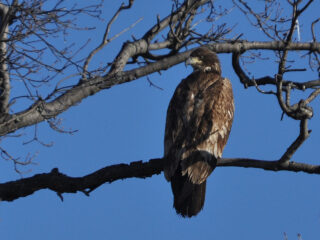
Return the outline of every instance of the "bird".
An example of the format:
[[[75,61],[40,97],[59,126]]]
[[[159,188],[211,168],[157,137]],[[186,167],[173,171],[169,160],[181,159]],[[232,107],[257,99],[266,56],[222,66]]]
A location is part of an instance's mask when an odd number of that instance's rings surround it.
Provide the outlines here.
[[[191,65],[194,71],[186,78],[181,81],[177,87],[169,104],[167,111],[164,144],[164,173],[166,180],[170,182],[174,198],[173,205],[177,213],[183,217],[192,217],[197,215],[202,209],[204,205],[206,188],[206,181],[208,177],[215,168],[218,159],[222,157],[222,153],[228,139],[234,116],[234,100],[232,86],[230,80],[221,76],[221,66],[217,54],[206,47],[202,46],[192,51],[189,57],[186,61],[186,65]]]

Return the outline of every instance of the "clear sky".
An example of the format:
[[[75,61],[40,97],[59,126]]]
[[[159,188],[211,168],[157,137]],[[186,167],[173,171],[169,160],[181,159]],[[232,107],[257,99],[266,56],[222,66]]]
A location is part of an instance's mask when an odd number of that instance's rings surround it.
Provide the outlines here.
[[[320,235],[320,187],[319,176],[302,173],[280,172],[228,167],[216,169],[208,179],[205,207],[196,218],[186,219],[177,216],[172,206],[172,195],[169,183],[164,178],[163,174],[146,179],[128,179],[101,186],[88,197],[81,193],[73,194],[65,194],[63,203],[54,192],[43,190],[32,195],[9,203],[0,202],[0,239],[10,240],[19,239],[115,239],[222,239],[226,240],[243,239],[257,239],[261,240],[282,239],[285,231],[289,240],[297,239],[297,234],[301,233],[303,239],[318,239]],[[31,140],[34,127],[23,130],[22,140],[7,138],[2,141],[7,150],[23,157],[28,153],[38,153],[35,165],[28,166],[24,171],[30,170],[23,177],[31,176],[37,173],[48,172],[55,167],[69,176],[82,176],[108,165],[162,157],[166,109],[177,84],[193,70],[181,64],[161,73],[151,75],[150,79],[164,90],[150,87],[146,78],[106,90],[88,98],[61,115],[64,128],[79,131],[72,135],[56,133],[44,123],[38,125],[39,138],[46,143],[54,142],[53,146],[48,148],[36,143],[22,145],[23,141]],[[274,96],[260,94],[253,88],[245,90],[231,67],[231,54],[219,54],[222,64],[223,75],[231,79],[234,89],[236,112],[230,139],[224,152],[224,157],[243,157],[270,160],[277,160],[297,136],[299,123],[286,117],[280,122],[281,111]],[[141,17],[144,19],[134,28],[115,41],[93,60],[98,64],[110,61],[119,50],[123,41],[130,39],[132,34],[139,37],[156,22],[156,14],[165,17],[171,9],[171,1],[157,1],[137,0],[132,10],[123,13],[114,24],[110,35],[115,34]],[[319,164],[318,150],[320,136],[319,115],[319,99],[313,104],[315,115],[309,126],[313,131],[310,137],[294,156],[292,160]],[[249,26],[247,19],[235,8],[226,19],[219,19],[220,23],[225,21],[231,26],[236,24],[234,32],[229,36],[234,36],[238,33],[244,33],[243,38],[249,40],[266,40],[259,31]],[[277,66],[270,52],[262,52],[269,60],[246,65],[248,69],[256,78],[277,73]],[[301,41],[311,41],[310,22],[318,17],[320,2],[316,1],[300,20]],[[106,22],[98,22],[96,31],[73,33],[70,37],[70,41],[80,41],[84,43],[89,36],[92,40],[87,49],[93,49],[101,40]],[[19,175],[15,173],[11,162],[1,160],[0,182],[19,179]],[[317,79],[317,73],[309,71],[302,74],[292,74],[288,75],[292,80],[301,81]],[[105,1],[104,17],[108,20],[121,2],[110,7],[110,1]],[[297,64],[299,68],[308,67],[302,56],[305,52],[298,52],[289,56],[298,60]],[[80,25],[97,24],[86,19],[79,19]],[[200,31],[206,31],[207,25],[199,25]],[[57,45],[63,44],[63,40],[56,40]],[[216,4],[225,4],[221,0]],[[226,1],[229,7],[231,1]]]

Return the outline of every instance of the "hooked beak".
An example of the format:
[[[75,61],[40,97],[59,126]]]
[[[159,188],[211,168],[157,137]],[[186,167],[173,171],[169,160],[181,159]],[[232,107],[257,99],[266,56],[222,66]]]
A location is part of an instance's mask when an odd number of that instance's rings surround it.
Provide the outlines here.
[[[193,67],[200,64],[201,62],[201,61],[199,58],[195,57],[189,57],[185,62],[185,66],[187,67],[189,65],[193,66]]]

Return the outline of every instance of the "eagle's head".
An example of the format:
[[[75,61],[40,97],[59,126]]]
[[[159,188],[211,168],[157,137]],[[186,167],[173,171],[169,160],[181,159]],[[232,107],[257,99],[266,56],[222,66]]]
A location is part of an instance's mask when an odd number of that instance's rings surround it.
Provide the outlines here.
[[[218,74],[221,75],[221,71],[220,62],[216,54],[207,48],[203,47],[200,47],[193,51],[190,55],[186,62],[186,65],[190,64],[194,69],[195,70],[199,70],[205,72],[213,72]]]

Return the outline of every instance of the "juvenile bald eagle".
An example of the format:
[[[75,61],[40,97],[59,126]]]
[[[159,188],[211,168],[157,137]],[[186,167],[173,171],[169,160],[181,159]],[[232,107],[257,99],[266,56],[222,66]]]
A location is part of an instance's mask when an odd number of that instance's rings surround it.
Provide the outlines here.
[[[221,69],[219,59],[215,53],[206,48],[202,47],[193,51],[186,63],[192,65],[194,71],[178,85],[168,107],[167,114],[164,145],[165,158],[164,169],[165,178],[170,181],[174,197],[174,207],[177,213],[185,217],[191,217],[197,215],[203,207],[205,198],[206,182],[207,178],[215,168],[217,161],[222,156],[222,152],[227,142],[231,128],[234,114],[234,104],[232,88],[230,81],[226,78],[221,77]]]

